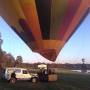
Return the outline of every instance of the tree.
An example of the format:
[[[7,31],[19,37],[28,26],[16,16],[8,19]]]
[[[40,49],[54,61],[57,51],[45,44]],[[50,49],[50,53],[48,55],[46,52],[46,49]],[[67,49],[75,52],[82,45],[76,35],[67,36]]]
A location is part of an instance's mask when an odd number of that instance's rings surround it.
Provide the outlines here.
[[[83,64],[85,61],[85,59],[83,57],[82,60]]]
[[[20,66],[23,62],[22,56],[18,56],[16,57],[15,66],[19,65]]]
[[[1,45],[2,47],[3,40],[1,38],[1,32],[0,34],[0,67],[2,67],[2,57],[3,55]]]
[[[87,71],[87,67],[85,63],[85,59],[83,57],[82,62],[82,67],[81,71],[84,73],[88,72]]]
[[[2,57],[2,48],[1,48],[3,41],[1,38],[1,32],[0,34],[0,60]]]
[[[2,59],[4,65],[7,66],[13,66],[15,62],[15,60],[13,56],[12,55],[12,54],[4,52]]]
[[[23,61],[22,56],[18,56],[17,55],[16,60],[18,63],[22,63]]]
[[[3,42],[3,41],[1,37],[1,32],[0,34],[0,63],[1,67],[10,66],[12,66],[15,61],[14,57],[9,53],[6,53],[6,51],[3,51],[1,47]]]

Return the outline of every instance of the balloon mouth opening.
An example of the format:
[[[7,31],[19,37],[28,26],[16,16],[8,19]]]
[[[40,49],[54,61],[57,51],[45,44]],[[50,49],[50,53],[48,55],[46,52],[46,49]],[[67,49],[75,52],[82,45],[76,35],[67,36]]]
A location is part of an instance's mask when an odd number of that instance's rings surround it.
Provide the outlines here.
[[[56,51],[55,49],[42,49],[38,50],[35,51],[37,51],[44,57],[49,60],[53,62],[55,62],[57,56]]]

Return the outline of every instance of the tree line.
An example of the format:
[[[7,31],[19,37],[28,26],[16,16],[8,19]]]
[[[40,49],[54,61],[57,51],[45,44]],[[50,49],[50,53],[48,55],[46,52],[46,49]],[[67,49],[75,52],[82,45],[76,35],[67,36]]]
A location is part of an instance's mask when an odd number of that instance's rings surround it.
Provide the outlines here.
[[[14,56],[10,53],[5,52],[7,51],[2,50],[3,41],[1,37],[1,33],[0,36],[0,67],[14,67],[18,65],[22,64],[23,61],[22,56],[17,56],[15,59]]]

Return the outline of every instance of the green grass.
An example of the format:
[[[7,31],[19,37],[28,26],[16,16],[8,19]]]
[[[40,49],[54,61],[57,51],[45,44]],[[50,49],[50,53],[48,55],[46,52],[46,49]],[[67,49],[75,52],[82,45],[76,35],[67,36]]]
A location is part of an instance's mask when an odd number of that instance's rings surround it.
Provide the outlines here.
[[[66,73],[62,73],[58,75],[58,81],[54,82],[43,82],[33,83],[25,81],[19,81],[15,84],[11,84],[7,82],[3,81],[0,81],[0,90],[90,90],[90,75],[86,75],[74,74]]]

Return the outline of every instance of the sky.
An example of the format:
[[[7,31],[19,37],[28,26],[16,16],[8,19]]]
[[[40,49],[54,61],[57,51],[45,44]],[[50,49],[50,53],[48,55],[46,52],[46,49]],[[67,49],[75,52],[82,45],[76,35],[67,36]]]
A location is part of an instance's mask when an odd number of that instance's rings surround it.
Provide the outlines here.
[[[86,63],[90,63],[90,13],[89,13],[81,24],[77,29],[75,33],[73,35],[65,45],[62,49],[57,57],[56,61],[54,62],[57,63],[81,63],[83,62],[81,61],[83,57],[85,59]],[[21,39],[20,37],[19,39],[19,35],[18,37],[4,20],[1,16],[0,18],[0,30],[2,41],[3,39],[2,49],[8,53],[11,53],[15,58],[19,55],[21,55],[23,57],[23,61],[27,63],[34,63],[38,62],[53,63],[51,62],[40,55],[39,53],[33,52],[32,51]]]

